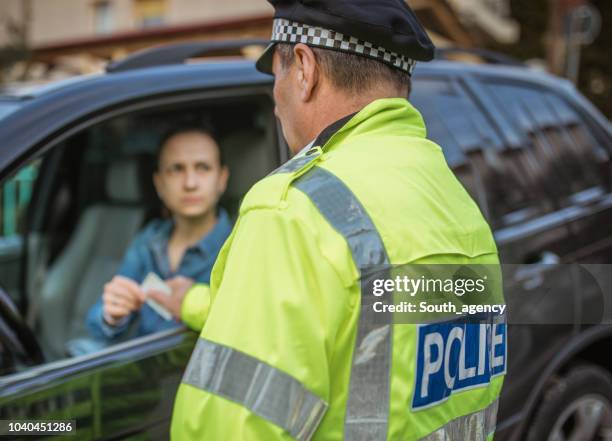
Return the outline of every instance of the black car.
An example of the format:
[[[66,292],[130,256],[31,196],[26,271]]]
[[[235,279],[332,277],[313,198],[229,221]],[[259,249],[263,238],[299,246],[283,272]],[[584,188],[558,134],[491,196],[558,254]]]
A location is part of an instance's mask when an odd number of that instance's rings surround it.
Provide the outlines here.
[[[70,343],[86,336],[85,315],[118,265],[132,237],[147,220],[159,214],[159,204],[150,182],[156,146],[163,129],[182,120],[205,122],[215,128],[231,172],[229,188],[221,203],[233,216],[249,187],[288,159],[290,155],[273,112],[272,77],[257,73],[251,60],[221,60],[184,64],[184,59],[207,51],[207,44],[190,44],[150,51],[111,66],[105,73],[7,93],[0,97],[0,403],[0,420],[76,420],[77,439],[167,439],[174,396],[197,335],[184,328],[123,341],[92,354],[75,356]],[[610,439],[612,431],[612,325],[601,325],[612,280],[594,295],[585,288],[584,273],[567,270],[573,262],[599,264],[600,277],[606,277],[606,264],[612,262],[612,129],[609,122],[567,82],[527,68],[500,64],[472,65],[440,60],[418,65],[410,99],[423,114],[431,139],[443,147],[448,163],[477,202],[493,228],[503,262],[515,264],[507,281],[514,289],[507,296],[531,300],[530,309],[541,314],[569,314],[549,323],[512,325],[509,331],[509,365],[498,418],[497,440]],[[560,307],[570,301],[574,308]]]

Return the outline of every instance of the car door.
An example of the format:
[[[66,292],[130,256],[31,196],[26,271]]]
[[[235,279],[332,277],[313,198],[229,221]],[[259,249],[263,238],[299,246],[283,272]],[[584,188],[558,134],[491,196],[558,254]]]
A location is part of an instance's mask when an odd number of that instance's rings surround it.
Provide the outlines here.
[[[72,358],[50,357],[47,353],[44,359],[38,359],[27,343],[44,341],[38,321],[29,324],[16,308],[3,307],[1,320],[3,339],[3,374],[0,378],[0,419],[14,421],[52,420],[69,422],[76,428],[78,439],[99,439],[120,437],[145,432],[149,438],[165,439],[175,389],[178,384],[196,338],[195,334],[184,329],[154,335],[121,344],[96,353]],[[30,182],[36,189],[30,202],[20,207],[21,214],[15,218],[15,234],[19,234],[21,244],[16,249],[20,266],[15,277],[23,283],[13,297],[27,294],[30,308],[25,312],[29,315],[36,304],[36,293],[28,292],[35,284],[27,280],[29,256],[32,252],[47,253],[34,248],[33,244],[40,246],[44,241],[30,241],[30,236],[61,236],[58,230],[36,230],[35,219],[44,219],[47,226],[56,224],[55,214],[47,209],[61,209],[63,170],[74,170],[67,158],[55,154],[67,145],[61,143],[47,149],[43,155],[34,159],[34,164],[42,164],[39,179]],[[15,178],[33,166],[30,161],[21,166],[5,182],[12,186]],[[91,187],[92,182],[74,181],[75,186]],[[71,304],[61,304],[58,309],[70,310]],[[42,317],[52,312],[44,309],[38,313]],[[18,340],[12,346],[8,336]],[[71,215],[78,213],[71,209],[66,214]],[[81,142],[80,133],[75,138]],[[86,151],[88,146],[78,146]],[[8,303],[8,295],[3,299]]]
[[[0,377],[0,419],[41,418],[75,420],[78,439],[117,439],[129,436],[143,437],[147,439],[167,439],[174,395],[198,334],[181,328],[132,339],[87,355],[42,362],[36,366],[15,366],[15,371]],[[269,79],[253,81],[254,69],[250,65],[241,72],[233,72],[229,79],[234,85],[218,91],[229,76],[220,75],[218,87],[196,67],[188,74],[178,75],[175,69],[165,81],[157,76],[154,83],[128,75],[128,84],[117,84],[112,107],[104,98],[95,112],[90,101],[84,106],[77,105],[81,93],[92,94],[92,86],[74,91],[74,97],[66,89],[57,93],[56,98],[72,104],[72,115],[59,118],[57,112],[49,117],[56,121],[39,121],[31,127],[33,145],[28,145],[26,139],[14,139],[14,144],[24,143],[20,151],[14,150],[0,159],[0,176],[5,177],[18,173],[40,155],[52,155],[53,149],[64,141],[105,120],[132,112],[153,112],[168,105],[177,112],[177,105],[191,108],[216,104],[222,99],[227,105],[224,113],[217,116],[226,135],[223,144],[231,154],[228,163],[234,175],[223,203],[236,208],[240,198],[253,182],[279,165],[279,159],[283,153],[278,146]],[[253,125],[240,130],[236,125],[236,118],[247,109],[252,109]],[[27,328],[26,319],[35,302],[36,293],[24,292],[29,300],[19,316],[20,323]],[[16,113],[11,122],[13,127],[4,129],[0,124],[0,132],[8,137],[25,124]],[[56,134],[41,145],[37,139],[40,131]],[[44,218],[44,209],[30,208],[31,218]],[[139,83],[147,84],[136,104],[134,95]],[[41,186],[41,192],[32,199],[42,206],[46,205],[41,201],[47,187]],[[266,105],[252,108],[253,95]],[[31,108],[28,115],[41,115],[49,112]],[[61,106],[59,102],[51,103],[51,97],[44,97],[44,105]],[[30,330],[30,337],[40,339],[35,328]],[[21,246],[22,260],[26,251],[31,251]],[[257,153],[248,147],[257,145]],[[108,85],[101,84],[102,94]],[[147,87],[160,88],[151,92]],[[62,164],[66,167],[77,164]]]
[[[474,75],[466,78],[465,85],[498,132],[502,140],[502,149],[495,152],[504,168],[521,186],[521,196],[516,207],[500,207],[492,220],[504,268],[505,286],[510,315],[509,343],[510,351],[508,376],[500,411],[506,419],[524,425],[554,367],[553,361],[560,355],[570,339],[577,335],[580,310],[577,306],[579,293],[575,289],[579,274],[570,264],[577,245],[571,233],[570,224],[573,212],[562,204],[563,194],[568,189],[571,172],[559,157],[559,153],[547,136],[547,132],[555,123],[553,113],[542,95],[543,85],[501,76]],[[490,201],[494,204],[497,198],[491,194]],[[502,424],[500,430],[508,428]]]
[[[561,160],[569,170],[568,186],[561,196],[561,205],[573,213],[569,223],[575,246],[570,259],[578,264],[581,305],[581,322],[585,328],[598,324],[612,322],[612,293],[609,289],[610,265],[612,261],[612,188],[610,178],[612,174],[611,158],[612,154],[612,132],[609,122],[604,120],[594,109],[590,109],[581,103],[581,97],[576,93],[572,94],[552,89],[542,91],[543,98],[551,111],[554,121],[545,133]]]
[[[537,161],[529,140],[529,130],[520,123],[530,122],[514,110],[502,109],[493,96],[497,91],[495,84],[487,91],[475,78],[448,75],[439,77],[423,76],[416,78],[412,100],[422,112],[428,128],[429,137],[442,146],[450,166],[479,205],[494,231],[504,269],[504,288],[509,310],[510,322],[508,333],[509,362],[498,421],[498,432],[501,437],[521,418],[526,408],[525,401],[546,363],[566,338],[567,332],[572,332],[573,311],[566,311],[566,317],[556,317],[555,323],[569,323],[561,326],[549,324],[545,329],[532,324],[543,322],[565,300],[559,295],[552,295],[556,288],[571,286],[571,275],[565,273],[560,265],[570,252],[569,229],[566,221],[556,213],[555,184],[542,176],[544,164]],[[565,290],[563,295],[572,296]]]

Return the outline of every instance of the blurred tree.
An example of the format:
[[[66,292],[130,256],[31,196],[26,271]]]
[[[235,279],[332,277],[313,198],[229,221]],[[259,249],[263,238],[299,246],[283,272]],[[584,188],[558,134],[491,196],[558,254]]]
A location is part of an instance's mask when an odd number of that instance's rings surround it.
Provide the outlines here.
[[[512,16],[520,23],[521,29],[519,41],[513,44],[505,44],[491,43],[490,48],[507,54],[520,59],[527,60],[535,58],[544,59],[546,54],[545,39],[545,33],[548,25],[549,15],[549,4],[548,0],[510,0]]]
[[[12,17],[8,17],[0,21],[0,26],[4,27],[9,43],[4,46],[0,46],[0,84],[5,80],[7,75],[15,64],[24,61],[26,68],[22,71],[19,79],[24,79],[27,74],[27,63],[30,58],[30,51],[28,43],[29,30],[29,26],[31,19],[31,0],[22,0],[21,5],[21,20],[17,20]]]
[[[612,118],[612,58],[609,53],[612,48],[612,0],[591,0],[590,3],[598,9],[602,18],[601,32],[592,44],[582,48],[580,68],[577,86],[608,118]],[[530,60],[535,59],[546,60],[548,56],[547,33],[550,29],[552,14],[551,6],[557,3],[550,0],[510,0],[512,16],[521,24],[521,32],[519,41],[514,44],[507,45],[495,43],[490,43],[488,48],[504,53],[523,60]]]

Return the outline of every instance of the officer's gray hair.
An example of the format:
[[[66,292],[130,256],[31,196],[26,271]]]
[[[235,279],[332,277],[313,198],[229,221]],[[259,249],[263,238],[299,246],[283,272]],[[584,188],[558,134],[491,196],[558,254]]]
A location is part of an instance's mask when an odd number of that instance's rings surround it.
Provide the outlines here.
[[[334,86],[352,93],[358,93],[382,81],[388,82],[399,91],[405,92],[405,97],[409,96],[411,89],[411,77],[406,73],[398,69],[389,66],[376,60],[344,52],[311,47],[324,71]],[[276,49],[279,55],[282,69],[289,67],[294,63],[293,44],[277,44]]]

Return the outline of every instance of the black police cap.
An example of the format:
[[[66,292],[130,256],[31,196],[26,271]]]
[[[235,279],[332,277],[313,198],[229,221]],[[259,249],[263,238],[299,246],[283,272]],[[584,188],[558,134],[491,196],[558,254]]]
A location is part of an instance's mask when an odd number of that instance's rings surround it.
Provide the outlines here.
[[[272,73],[272,57],[276,43],[304,43],[310,46],[346,52],[375,59],[411,74],[416,61],[431,61],[434,56],[434,45],[413,12],[403,0],[268,0],[275,8],[273,33],[270,45],[257,61],[257,69],[266,73]]]

